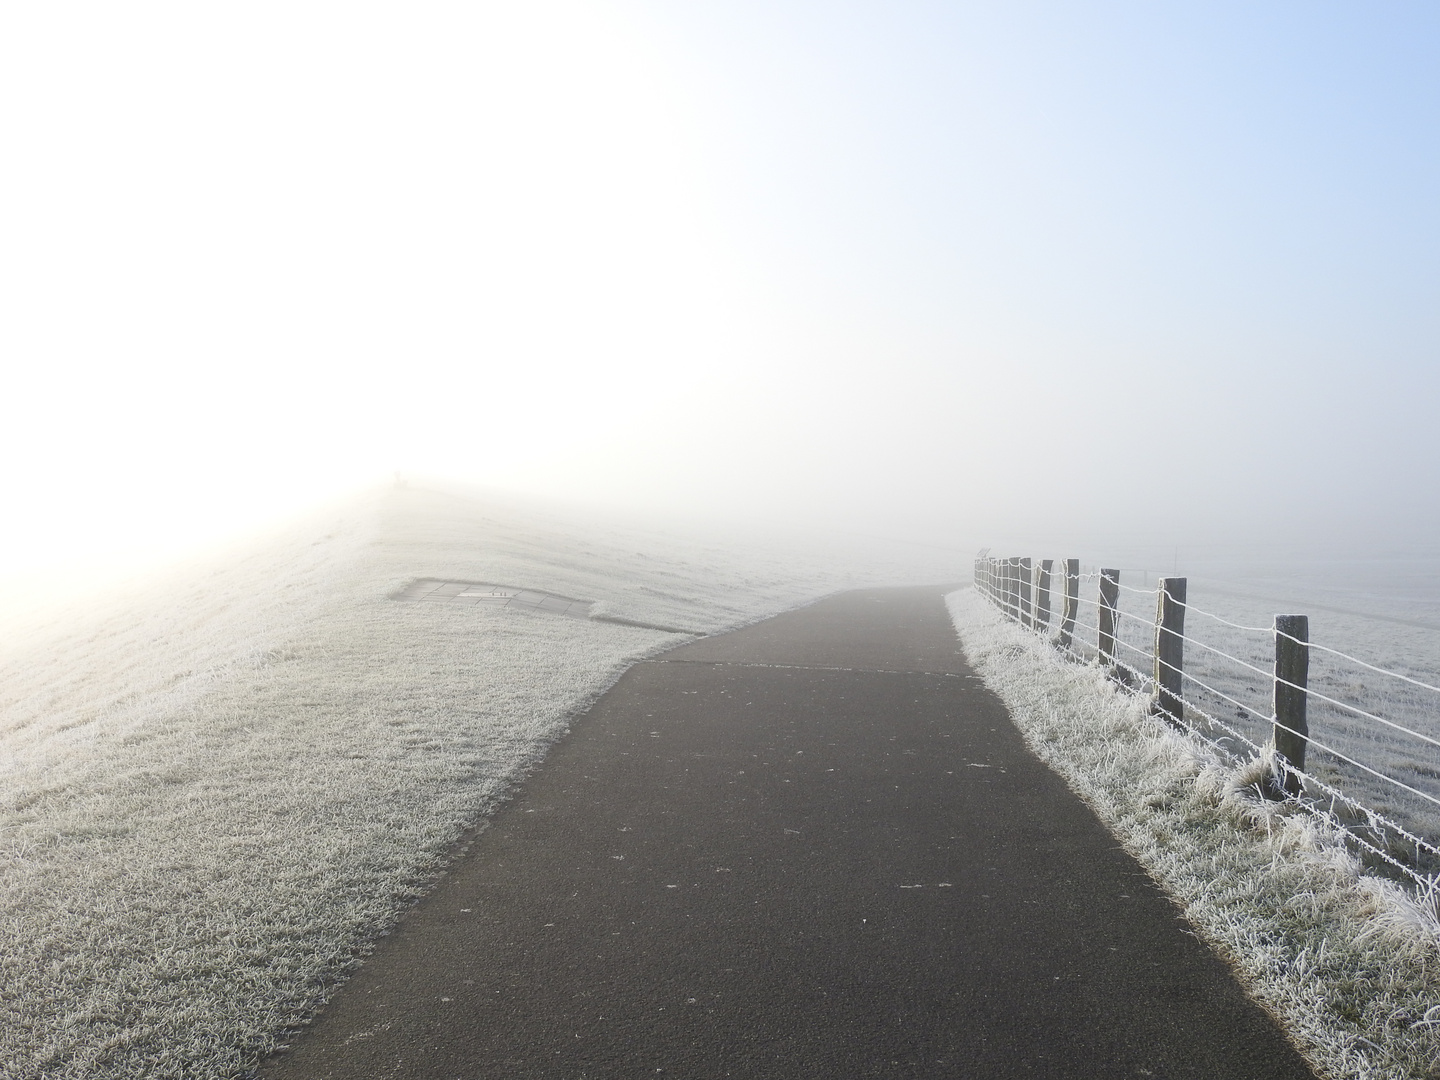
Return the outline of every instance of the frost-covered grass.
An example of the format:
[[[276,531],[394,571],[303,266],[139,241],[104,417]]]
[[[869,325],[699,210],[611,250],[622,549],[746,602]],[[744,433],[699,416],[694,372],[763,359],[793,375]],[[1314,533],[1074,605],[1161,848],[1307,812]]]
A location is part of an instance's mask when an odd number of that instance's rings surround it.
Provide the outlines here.
[[[1440,839],[1440,777],[1433,744],[1353,711],[1358,709],[1431,738],[1440,738],[1440,694],[1316,648],[1309,658],[1308,727],[1311,741],[1304,768],[1312,777],[1359,805],[1336,802],[1335,811],[1358,828],[1391,859],[1422,876],[1440,871],[1440,860],[1358,809],[1362,807],[1436,845]],[[1347,652],[1373,665],[1435,686],[1440,684],[1440,630],[1405,623],[1401,604],[1390,617],[1336,611],[1323,605],[1327,592],[1293,583],[1282,587],[1294,593],[1285,601],[1214,590],[1204,580],[1190,580],[1184,662],[1187,720],[1205,735],[1244,754],[1268,741],[1271,733],[1274,640],[1270,629],[1275,611],[1306,612],[1318,593],[1322,606],[1311,615],[1310,638],[1317,645]],[[1152,669],[1156,599],[1154,577],[1141,584],[1137,574],[1123,571],[1117,623],[1117,659],[1133,668],[1136,684],[1149,684]],[[1097,611],[1093,577],[1083,581],[1073,649],[1084,658],[1096,655]],[[1391,599],[1382,594],[1367,598],[1372,609],[1381,610]],[[1316,783],[1308,791],[1322,805],[1329,795]],[[1060,620],[1052,618],[1049,630],[1054,638]],[[1380,777],[1353,764],[1346,757],[1376,771]]]
[[[240,1076],[318,1006],[437,874],[446,856],[579,712],[638,658],[685,639],[681,635],[522,610],[395,602],[386,596],[414,578],[426,576],[518,585],[596,602],[596,613],[705,632],[736,626],[851,585],[945,577],[921,548],[896,560],[876,554],[720,544],[580,514],[411,489],[376,494],[250,547],[110,596],[0,625],[0,1063],[0,1077],[11,1078],[177,1077],[187,1080]]]
[[[1005,621],[971,588],[947,598],[966,656],[1010,710],[1030,746],[1068,781],[1174,898],[1201,935],[1230,960],[1250,990],[1284,1025],[1323,1077],[1388,1079],[1440,1076],[1440,926],[1435,896],[1411,897],[1393,883],[1365,875],[1337,838],[1314,819],[1258,797],[1254,785],[1262,769],[1228,766],[1202,746],[1147,716],[1145,700],[1118,691],[1094,666],[1066,662],[1044,640]]]

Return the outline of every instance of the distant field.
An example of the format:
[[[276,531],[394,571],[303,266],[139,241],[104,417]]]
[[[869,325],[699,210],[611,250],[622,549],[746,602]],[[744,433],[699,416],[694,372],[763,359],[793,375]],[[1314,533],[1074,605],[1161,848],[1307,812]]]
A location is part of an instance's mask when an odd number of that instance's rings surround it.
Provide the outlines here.
[[[686,638],[625,621],[706,633],[736,626],[852,585],[955,578],[962,558],[821,546],[706,542],[680,532],[435,492],[397,490],[376,495],[262,544],[114,595],[94,594],[59,610],[7,620],[0,641],[0,1057],[0,1077],[239,1077],[318,1006],[436,875],[447,852],[631,662]],[[488,583],[591,602],[602,622],[516,606],[403,603],[389,598],[411,581],[424,578]]]

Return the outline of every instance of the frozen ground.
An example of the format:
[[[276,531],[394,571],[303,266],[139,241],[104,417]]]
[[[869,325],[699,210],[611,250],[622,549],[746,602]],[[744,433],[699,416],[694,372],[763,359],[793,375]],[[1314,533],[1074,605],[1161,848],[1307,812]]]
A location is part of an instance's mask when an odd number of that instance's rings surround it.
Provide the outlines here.
[[[1046,641],[1007,622],[972,589],[947,598],[967,657],[1006,704],[1032,748],[1066,778],[1175,899],[1199,933],[1230,959],[1256,997],[1277,1016],[1324,1077],[1384,1080],[1440,1076],[1440,935],[1435,894],[1414,899],[1393,883],[1362,874],[1360,864],[1313,819],[1256,798],[1248,787],[1259,774],[1228,767],[1204,748],[1145,715],[1146,701],[1118,691],[1095,665],[1066,662]]]
[[[655,528],[444,493],[410,490],[378,493],[253,547],[110,597],[81,598],[63,611],[9,617],[0,630],[0,1070],[5,1078],[238,1077],[318,1005],[441,869],[445,855],[583,709],[635,659],[686,639],[682,635],[516,608],[397,602],[387,597],[418,577],[486,582],[595,602],[594,614],[706,633],[734,627],[848,586],[958,579],[960,558],[929,550],[706,543]]]

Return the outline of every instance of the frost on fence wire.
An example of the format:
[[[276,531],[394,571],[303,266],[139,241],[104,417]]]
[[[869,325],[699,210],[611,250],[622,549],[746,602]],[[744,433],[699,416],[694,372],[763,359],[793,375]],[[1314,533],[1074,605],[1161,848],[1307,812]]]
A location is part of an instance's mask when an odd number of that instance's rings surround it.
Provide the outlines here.
[[[1390,670],[1319,643],[1305,643],[1309,659],[1305,771],[1288,770],[1304,790],[1303,804],[1311,812],[1345,826],[1367,860],[1420,882],[1440,872],[1440,688],[1423,678]],[[1067,641],[1057,618],[1064,596],[1064,560],[1050,560],[1050,618],[1042,623],[1040,586],[1045,560],[1022,560],[982,558],[976,561],[976,583],[982,593],[1009,618],[1043,634],[1066,655],[1079,662],[1103,662],[1116,682],[1135,692],[1154,696],[1158,577],[1145,575],[1143,588],[1121,580],[1112,584],[1113,614],[1102,597],[1100,569],[1079,568],[1074,628]],[[1184,727],[1234,761],[1251,759],[1272,743],[1275,726],[1273,703],[1276,632],[1273,626],[1250,626],[1187,604],[1183,637],[1182,696]],[[1111,631],[1108,658],[1101,658],[1102,627]],[[1119,571],[1133,581],[1138,571]]]

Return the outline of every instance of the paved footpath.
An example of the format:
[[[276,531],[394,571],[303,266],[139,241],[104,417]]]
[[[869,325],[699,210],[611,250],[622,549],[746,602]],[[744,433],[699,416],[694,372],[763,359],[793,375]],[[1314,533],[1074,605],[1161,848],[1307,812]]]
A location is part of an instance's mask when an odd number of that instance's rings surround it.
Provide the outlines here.
[[[1277,1080],[1313,1077],[1300,1057],[1083,803],[1027,750],[1003,707],[964,663],[938,588],[852,592],[637,664],[576,725],[439,884],[336,997],[314,1026],[260,1072],[267,1080],[677,1077],[798,1078],[901,1077]]]

